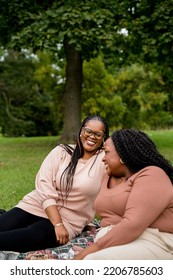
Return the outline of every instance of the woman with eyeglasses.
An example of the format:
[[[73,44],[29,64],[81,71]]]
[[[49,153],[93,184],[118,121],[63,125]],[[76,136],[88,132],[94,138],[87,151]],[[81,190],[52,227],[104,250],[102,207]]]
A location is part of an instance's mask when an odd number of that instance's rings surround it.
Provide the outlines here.
[[[47,155],[40,168],[36,177],[35,184],[35,190],[26,195],[15,207],[0,216],[0,250],[23,252],[49,248],[65,244],[71,239],[80,234],[85,226],[92,221],[95,215],[93,205],[96,197],[100,189],[101,182],[105,171],[104,163],[101,161],[104,155],[103,146],[104,141],[109,137],[109,130],[108,125],[105,119],[99,116],[88,116],[83,122],[79,131],[76,145],[70,145],[62,144],[57,146]]]
[[[104,177],[100,191],[95,201],[94,206],[97,214],[101,219],[101,227],[96,236],[95,243],[80,252],[75,258],[77,261],[82,259],[89,260],[162,260],[173,260],[173,165],[160,154],[152,140],[144,132],[132,129],[122,129],[114,132],[110,138],[106,140],[104,147],[105,153],[103,160],[105,164],[107,173]]]

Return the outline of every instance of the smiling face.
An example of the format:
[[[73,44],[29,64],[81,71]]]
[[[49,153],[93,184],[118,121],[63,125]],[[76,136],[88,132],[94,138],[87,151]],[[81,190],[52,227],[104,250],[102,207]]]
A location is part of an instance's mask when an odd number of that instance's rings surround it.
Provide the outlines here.
[[[121,177],[125,177],[126,179],[133,175],[134,173],[130,171],[126,165],[120,160],[120,157],[117,151],[111,138],[110,136],[105,142],[104,148],[105,152],[105,157],[104,155],[103,161],[105,165],[108,176],[111,176],[119,178]]]
[[[104,139],[104,127],[103,123],[97,120],[89,120],[82,129],[81,131],[81,135],[80,139],[82,143],[84,151],[84,155],[83,158],[88,158],[92,156],[98,149],[102,144]]]
[[[104,155],[103,161],[105,165],[107,173],[109,176],[113,175],[118,177],[123,176],[123,167],[124,167],[120,161],[120,157],[116,150],[112,140],[111,138],[108,138],[105,143],[104,147],[105,153],[105,157]]]

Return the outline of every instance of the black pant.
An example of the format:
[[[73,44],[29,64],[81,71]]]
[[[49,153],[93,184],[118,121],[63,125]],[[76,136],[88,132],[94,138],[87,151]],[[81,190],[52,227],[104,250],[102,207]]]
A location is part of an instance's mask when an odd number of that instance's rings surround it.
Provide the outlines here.
[[[58,246],[55,233],[54,228],[49,219],[44,218],[33,215],[21,209],[16,207],[0,215],[0,250],[23,252],[49,248]]]

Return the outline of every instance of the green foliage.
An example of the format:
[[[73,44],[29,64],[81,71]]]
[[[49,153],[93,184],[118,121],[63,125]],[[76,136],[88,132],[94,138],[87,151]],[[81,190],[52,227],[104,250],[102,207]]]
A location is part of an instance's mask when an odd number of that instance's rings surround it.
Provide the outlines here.
[[[122,98],[115,93],[115,80],[113,75],[109,74],[105,67],[101,57],[97,57],[90,60],[89,62],[85,61],[84,64],[84,84],[82,94],[82,112],[84,116],[90,114],[100,114],[108,120],[109,124],[112,128],[119,127],[122,122],[124,113],[125,111],[125,107],[122,101]]]
[[[84,61],[84,82],[82,95],[83,99],[82,111],[84,115],[91,114],[100,114],[108,120],[111,129],[113,129],[121,127],[128,128],[132,127],[146,129],[154,129],[166,127],[172,127],[173,123],[173,116],[165,109],[168,98],[167,93],[163,92],[164,87],[164,83],[162,78],[151,65],[147,65],[147,66],[135,64],[131,66],[122,68],[115,76],[115,77],[106,70],[102,58],[98,57],[99,58],[92,59],[88,62]]]
[[[56,120],[57,116],[54,106],[54,89],[56,86],[56,77],[50,75],[55,74],[56,70],[50,67],[51,63],[48,59],[48,54],[44,53],[43,55],[46,62],[44,66],[40,60],[32,58],[31,54],[20,53],[16,52],[11,52],[5,57],[4,61],[0,62],[0,70],[1,74],[0,79],[0,98],[1,102],[0,123],[3,135],[14,136],[26,135],[26,136],[55,134],[57,129],[54,125],[54,117]]]
[[[172,65],[172,60],[170,60],[170,56],[172,53],[172,44],[173,36],[172,32],[173,28],[173,20],[172,16],[173,8],[173,4],[172,0],[163,0],[165,1],[156,0],[152,1],[148,0],[140,1],[133,0],[131,1],[126,1],[126,8],[129,8],[129,19],[127,27],[130,33],[130,40],[132,40],[133,46],[133,53],[140,54],[146,61],[150,63],[155,62],[160,62],[168,65]],[[135,43],[137,43],[137,47],[135,49]]]
[[[62,129],[63,121],[63,98],[65,79],[65,67],[64,62],[55,56],[46,51],[37,51],[37,58],[34,62],[35,68],[34,79],[38,82],[40,90],[40,94],[46,94],[47,102],[45,98],[45,105],[49,107],[49,118],[50,124],[48,126],[53,127],[54,133],[60,134]],[[43,116],[39,116],[39,118],[45,118],[44,114]],[[51,134],[51,130],[50,132],[49,134]]]
[[[163,0],[165,1],[156,0],[152,1],[148,0],[139,1],[141,0],[131,0],[129,1],[124,1],[125,7],[128,11],[128,21],[126,21],[126,26],[129,35],[126,38],[128,48],[127,63],[133,64],[134,62],[154,64],[157,67],[158,71],[162,76],[165,83],[165,91],[169,97],[169,101],[167,104],[167,109],[171,112],[173,112],[173,93],[172,89],[173,81],[173,53],[172,49],[173,33],[172,34],[173,26],[173,0]]]
[[[172,16],[173,9],[172,0],[152,0],[124,0],[118,1],[106,0],[69,0],[65,1],[47,0],[37,0],[32,3],[28,0],[14,0],[8,1],[0,0],[0,43],[4,46],[10,46],[18,50],[23,47],[31,48],[34,53],[39,49],[47,49],[57,54],[58,58],[64,57],[63,48],[63,43],[67,41],[71,48],[82,54],[82,60],[87,60],[84,65],[84,84],[82,96],[82,114],[99,113],[106,117],[112,127],[130,127],[155,128],[173,125],[173,93],[172,88],[173,76],[172,71],[173,63],[172,40],[173,21]],[[31,130],[33,136],[36,130],[43,134],[43,126],[48,134],[62,129],[63,107],[63,93],[65,80],[59,83],[59,78],[66,75],[59,69],[52,69],[51,60],[44,53],[40,53],[39,61],[34,69],[30,70],[33,66],[28,68],[26,75],[29,87],[20,86],[25,84],[20,71],[15,87],[5,81],[6,73],[0,85],[3,90],[0,95],[2,112],[0,122],[6,122],[8,129],[22,131],[27,135],[27,131]],[[97,56],[101,51],[104,55],[104,65],[101,58],[89,61],[90,59]],[[76,89],[70,88],[68,97]],[[12,112],[10,122],[7,122],[7,117]],[[59,65],[56,60],[54,55],[55,65]],[[34,76],[34,83],[29,77]],[[26,95],[29,101],[24,102]],[[115,70],[118,74],[114,78]],[[108,73],[107,68],[113,72]]]
[[[61,132],[63,120],[63,112],[62,108],[63,104],[64,70],[64,65],[54,58],[54,66],[52,67],[53,58],[46,52],[38,52],[36,58],[32,58],[31,54],[28,53],[28,59],[25,54],[12,53],[6,57],[4,61],[0,63],[1,78],[0,79],[0,105],[1,109],[0,114],[0,125],[4,135],[14,136],[27,135],[25,136],[60,134]],[[145,66],[136,64],[123,68],[115,75],[110,74],[104,65],[103,58],[100,56],[84,62],[84,79],[82,95],[82,118],[89,114],[100,114],[108,120],[111,129],[126,127],[133,127],[147,129],[154,129],[173,126],[173,117],[167,110],[168,95],[164,91],[164,82],[161,76],[152,65]]]
[[[164,106],[168,98],[167,94],[161,90],[163,83],[162,77],[153,71],[152,66],[147,68],[141,65],[134,64],[134,65],[127,67],[123,69],[117,74],[116,79],[115,91],[122,99],[123,105],[124,103],[126,107],[126,111],[123,117],[122,127],[128,128],[133,127],[144,129],[153,129],[166,127],[172,126],[173,120],[172,115],[164,110]]]
[[[115,37],[122,37],[122,35],[116,32],[120,25],[119,19],[121,12],[121,6],[117,1],[109,0],[105,1],[101,0],[89,1],[91,0],[55,1],[36,1],[31,5],[29,0],[20,1],[16,0],[8,1],[0,0],[0,5],[3,5],[3,9],[0,15],[0,20],[3,24],[0,28],[0,35],[3,45],[10,43],[10,47],[21,48],[21,46],[28,48],[31,47],[35,50],[45,48],[57,52],[57,44],[63,43],[64,39],[68,40],[69,44],[73,45],[75,49],[82,52],[84,58],[89,58],[93,55],[96,55],[100,49],[111,44]],[[6,36],[1,35],[6,30]],[[15,25],[11,24],[15,21]]]
[[[83,114],[94,113],[99,113],[107,117],[113,127],[155,127],[172,126],[173,98],[172,84],[173,80],[173,63],[172,40],[173,20],[172,16],[173,10],[172,0],[143,0],[123,0],[119,1],[111,0],[69,0],[65,1],[47,0],[37,0],[32,3],[28,0],[14,0],[8,1],[0,0],[0,41],[1,45],[19,50],[23,47],[30,48],[35,52],[39,49],[48,49],[60,57],[64,57],[63,43],[67,42],[71,48],[81,54],[83,60],[87,60],[90,64],[84,66],[83,107]],[[64,82],[55,84],[46,76],[52,71],[49,62],[45,58],[45,64],[40,65],[34,75],[39,89],[39,101],[37,105],[37,119],[41,119],[41,113],[48,108],[45,114],[45,120],[50,111],[50,118],[56,123],[53,129],[62,128],[63,106],[63,90]],[[104,55],[104,61],[106,69],[96,61],[89,62],[91,58],[96,57],[101,51]],[[69,90],[67,97],[76,90],[68,85]],[[33,122],[26,124],[34,130]],[[56,78],[63,75],[51,72]],[[43,99],[49,104],[45,109]],[[114,81],[113,75],[116,70],[117,74]],[[133,66],[133,63],[146,66]],[[48,99],[48,91],[52,92]],[[15,113],[15,119],[20,114]],[[108,73],[108,69],[113,72]],[[20,115],[22,116],[22,109]]]

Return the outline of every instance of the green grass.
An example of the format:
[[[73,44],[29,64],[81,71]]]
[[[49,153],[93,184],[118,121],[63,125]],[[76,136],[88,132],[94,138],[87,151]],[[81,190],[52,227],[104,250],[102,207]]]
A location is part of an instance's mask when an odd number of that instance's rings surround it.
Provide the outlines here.
[[[12,207],[28,192],[35,188],[35,177],[38,170],[42,162],[45,157],[51,150],[56,144],[58,139],[57,137],[48,137],[18,138],[8,138],[0,137],[0,208],[10,209]],[[156,144],[160,152],[168,159],[173,163],[173,130],[165,130],[163,131],[147,131],[147,133],[153,140]]]
[[[0,137],[0,208],[8,209],[15,205],[24,195],[30,191],[35,188],[34,182],[36,174],[43,160],[50,150],[55,146],[57,141],[57,137],[46,137],[24,138],[6,138]]]
[[[173,164],[173,130],[163,130],[159,131],[147,131],[147,133],[149,136],[155,143],[159,151]]]

